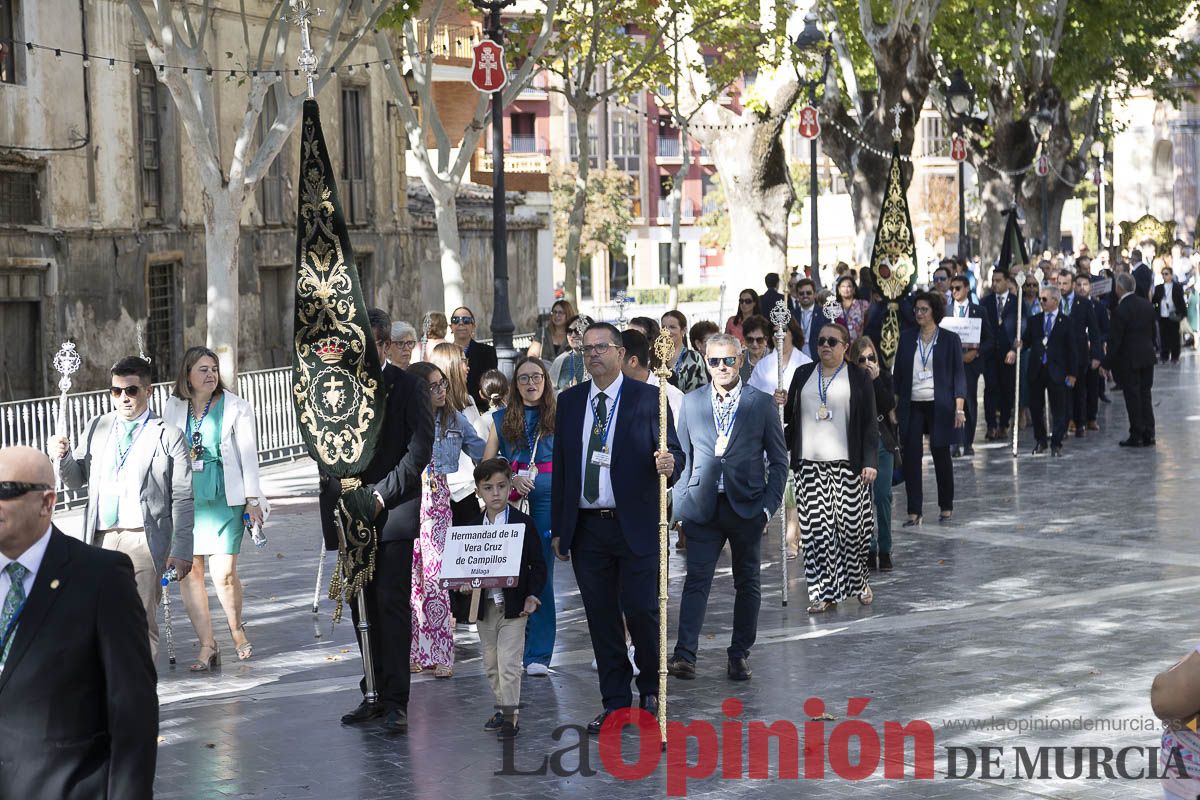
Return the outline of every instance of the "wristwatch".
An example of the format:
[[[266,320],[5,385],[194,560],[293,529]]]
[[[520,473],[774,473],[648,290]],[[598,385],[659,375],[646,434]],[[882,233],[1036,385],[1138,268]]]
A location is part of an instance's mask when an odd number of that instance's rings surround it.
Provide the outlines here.
[[[254,507],[260,507],[260,502],[257,497],[247,498],[247,505]]]

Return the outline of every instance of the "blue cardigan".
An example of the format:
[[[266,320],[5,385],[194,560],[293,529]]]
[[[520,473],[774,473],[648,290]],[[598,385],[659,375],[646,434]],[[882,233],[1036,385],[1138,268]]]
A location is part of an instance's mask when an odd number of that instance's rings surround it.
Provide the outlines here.
[[[966,398],[966,383],[961,341],[955,333],[941,328],[931,358],[934,386],[934,422],[930,437],[930,447],[950,446],[956,441],[954,424],[955,420],[956,398]],[[910,413],[913,377],[913,360],[917,350],[918,329],[910,329],[901,332],[893,368],[894,385],[897,398],[897,413],[902,442],[904,442]]]

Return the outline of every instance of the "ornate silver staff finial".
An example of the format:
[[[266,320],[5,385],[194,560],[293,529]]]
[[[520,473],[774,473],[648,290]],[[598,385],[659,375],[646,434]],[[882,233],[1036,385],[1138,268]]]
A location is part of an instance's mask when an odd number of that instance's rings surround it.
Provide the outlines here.
[[[572,327],[576,335],[582,338],[592,323],[591,319],[585,315],[579,314],[576,320]]]
[[[427,312],[424,316],[422,322],[422,327],[421,356],[422,361],[427,360],[427,346],[433,323],[432,312]]]
[[[892,132],[894,141],[899,142],[902,137],[902,132],[900,126],[900,119],[903,113],[905,107],[902,103],[898,102],[891,108],[891,112],[894,118],[894,126]]]
[[[61,393],[66,394],[72,386],[71,376],[81,367],[81,360],[74,343],[68,341],[63,343],[53,360],[53,367],[61,375],[58,385]]]
[[[624,331],[627,325],[627,321],[625,311],[625,307],[632,299],[626,294],[624,290],[620,290],[615,297],[614,301],[618,309],[618,326],[620,330]]]
[[[1017,285],[1019,289],[1023,288],[1027,278],[1026,274],[1024,270],[1018,269],[1013,276],[1013,280]]]
[[[830,323],[834,323],[843,313],[840,303],[835,294],[831,293],[822,307],[822,313],[828,319]]]
[[[1034,276],[1037,280],[1037,283],[1039,287],[1043,286],[1045,281],[1045,272],[1040,267],[1034,270]]]
[[[315,99],[315,82],[317,59],[311,44],[310,30],[312,18],[323,13],[322,9],[314,7],[309,0],[288,0],[292,13],[282,19],[296,25],[300,28],[301,36],[301,51],[297,61],[301,72],[305,75],[307,82],[307,95],[309,99]]]
[[[136,339],[139,357],[149,363],[153,362],[145,351],[145,347],[144,322],[140,320],[136,324]]]
[[[774,335],[778,343],[781,342],[784,337],[787,328],[792,318],[792,316],[787,304],[786,300],[781,298],[772,309],[770,313],[770,319],[775,328]]]

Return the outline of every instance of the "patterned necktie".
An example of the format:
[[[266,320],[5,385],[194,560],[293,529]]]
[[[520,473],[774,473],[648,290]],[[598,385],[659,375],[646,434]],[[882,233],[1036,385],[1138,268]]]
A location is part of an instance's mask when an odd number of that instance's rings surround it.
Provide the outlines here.
[[[1048,340],[1052,330],[1054,319],[1054,315],[1051,313],[1046,314],[1044,329],[1044,337],[1048,346]],[[1041,361],[1042,364],[1047,363],[1047,353],[1044,345]]]
[[[99,530],[106,530],[117,526],[119,519],[119,495],[115,490],[101,491],[100,497]],[[123,457],[127,457],[132,446],[137,423],[121,420],[117,423],[121,427],[120,440],[112,469],[114,486],[118,477],[118,469]]]
[[[595,503],[599,497],[599,481],[601,467],[593,461],[593,454],[603,450],[605,437],[607,433],[606,429],[602,431],[602,427],[607,421],[606,395],[602,391],[596,397],[593,425],[589,439],[584,481],[583,496],[588,502]]]
[[[10,631],[10,626],[14,626],[15,619],[26,598],[24,586],[24,580],[28,573],[28,569],[18,562],[13,561],[4,569],[10,580],[10,588],[4,600],[2,611],[0,611],[0,635],[5,636],[3,650],[0,654],[0,670],[2,670],[15,636],[15,630]]]

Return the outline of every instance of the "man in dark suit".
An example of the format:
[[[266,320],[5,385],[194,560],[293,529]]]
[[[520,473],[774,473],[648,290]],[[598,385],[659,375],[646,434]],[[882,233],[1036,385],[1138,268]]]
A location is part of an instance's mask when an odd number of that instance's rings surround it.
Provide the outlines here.
[[[1172,267],[1164,267],[1162,271],[1163,283],[1154,288],[1152,299],[1158,325],[1161,360],[1165,363],[1169,360],[1173,364],[1178,364],[1181,350],[1180,328],[1182,319],[1187,316],[1187,308],[1183,286],[1174,279]]]
[[[966,378],[966,421],[960,433],[963,442],[954,448],[952,455],[974,456],[973,446],[978,416],[978,386],[980,378],[992,362],[995,336],[989,320],[981,307],[970,300],[970,282],[965,274],[954,275],[950,282],[952,301],[947,307],[947,317],[981,319],[980,341],[975,344],[963,344],[964,371]]]
[[[383,728],[391,734],[406,731],[410,682],[409,659],[411,640],[411,580],[414,538],[418,537],[422,474],[432,455],[433,421],[429,397],[424,382],[389,363],[383,371],[387,400],[384,425],[373,459],[360,480],[375,493],[377,514],[375,522],[376,541],[375,574],[365,594],[378,702],[367,703],[365,677],[359,684],[365,700],[341,718],[342,724],[355,724],[384,716]],[[340,489],[339,481],[322,476],[320,502],[323,532],[327,549],[337,550],[337,534],[333,513]],[[368,317],[382,364],[390,339],[391,321],[384,310],[369,308]],[[350,603],[357,636],[358,604]]]
[[[985,438],[989,441],[1006,440],[1009,434],[1008,430],[1012,419],[1016,379],[1016,350],[1015,343],[1019,337],[1016,327],[1018,298],[1012,288],[1009,276],[1004,270],[995,269],[991,279],[991,293],[983,298],[980,305],[988,325],[994,334],[994,342],[990,358],[984,369],[985,383],[984,406],[985,422],[987,431]]]
[[[674,512],[685,524],[688,536],[687,571],[679,611],[678,638],[668,670],[675,678],[694,679],[699,638],[716,564],[727,540],[730,546],[735,593],[732,636],[728,651],[727,676],[733,680],[748,680],[752,674],[747,660],[756,637],[760,600],[760,574],[762,529],[781,503],[788,467],[788,453],[773,397],[738,380],[743,356],[741,343],[733,336],[717,333],[706,342],[706,360],[711,380],[710,387],[685,395],[678,436],[686,460],[681,477],[674,487]],[[763,477],[764,454],[768,465],[767,479]]]
[[[1144,262],[1142,253],[1140,249],[1133,249],[1130,254],[1131,268],[1131,274],[1135,282],[1135,293],[1144,299],[1150,300],[1153,283],[1153,275],[1151,267]]]
[[[1129,273],[1118,273],[1114,280],[1114,288],[1119,300],[1112,314],[1108,349],[1104,362],[1105,367],[1112,371],[1123,392],[1129,419],[1130,432],[1128,438],[1120,442],[1121,446],[1132,447],[1149,446],[1155,444],[1155,425],[1151,393],[1156,356],[1154,346],[1155,311],[1151,303],[1136,293],[1136,283]]]
[[[1083,438],[1087,428],[1087,376],[1092,369],[1099,369],[1103,356],[1103,347],[1095,305],[1088,298],[1077,293],[1075,289],[1075,274],[1065,268],[1058,272],[1057,280],[1061,295],[1060,308],[1065,317],[1070,319],[1075,328],[1075,339],[1078,352],[1077,356],[1080,372],[1076,383],[1068,397],[1071,422],[1073,420],[1076,438]]]
[[[141,800],[152,797],[157,752],[158,712],[155,669],[151,657],[146,615],[135,580],[132,560],[124,553],[92,547],[67,536],[52,525],[55,478],[48,458],[32,448],[12,447],[0,451],[0,797],[66,800]]]
[[[1045,416],[1046,399],[1048,395],[1052,425],[1049,444],[1052,457],[1060,456],[1068,422],[1070,395],[1082,370],[1077,328],[1060,309],[1061,293],[1057,286],[1043,286],[1039,295],[1040,312],[1030,317],[1026,331],[1027,345],[1029,349],[1028,388],[1028,402],[1036,444],[1032,452],[1035,456],[1047,450],[1047,434]]]
[[[590,733],[598,733],[612,711],[632,706],[630,683],[633,673],[626,648],[622,613],[635,649],[641,708],[656,715],[658,707],[657,685],[659,619],[657,597],[659,556],[657,476],[677,477],[684,461],[668,408],[667,452],[658,452],[659,432],[658,391],[642,382],[624,379],[620,368],[625,358],[620,332],[609,323],[594,323],[584,335],[583,353],[591,379],[563,392],[558,399],[554,445],[551,508],[552,549],[559,560],[572,560],[596,659],[604,710],[587,726]]]
[[[1084,271],[1076,275],[1074,282],[1076,296],[1084,298],[1090,301],[1095,312],[1100,341],[1100,362],[1090,362],[1086,380],[1085,413],[1087,430],[1099,431],[1098,416],[1098,407],[1103,394],[1105,378],[1101,373],[1103,357],[1108,339],[1110,322],[1107,298],[1091,299],[1091,286],[1092,276]],[[1104,402],[1110,402],[1105,397]]]
[[[777,302],[785,296],[778,289],[780,282],[780,277],[778,273],[770,272],[765,277],[766,291],[760,296],[758,313],[767,318]]]
[[[477,327],[476,317],[468,307],[460,306],[454,310],[450,318],[451,329],[454,343],[462,347],[466,356],[468,369],[467,382],[468,394],[482,414],[488,410],[488,403],[480,395],[479,389],[482,376],[488,371],[497,368],[498,362],[496,349],[490,345],[475,341],[473,337]]]
[[[789,307],[793,317],[799,326],[803,334],[803,346],[801,350],[813,360],[817,359],[815,339],[820,329],[823,318],[816,308],[816,291],[815,284],[810,278],[801,278],[795,285],[795,297],[790,300]]]

